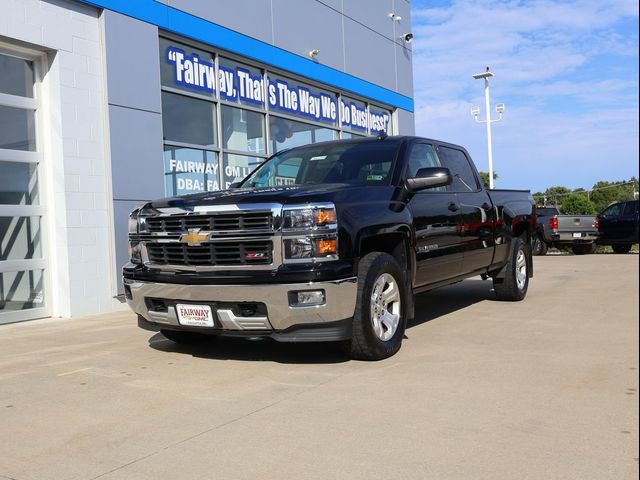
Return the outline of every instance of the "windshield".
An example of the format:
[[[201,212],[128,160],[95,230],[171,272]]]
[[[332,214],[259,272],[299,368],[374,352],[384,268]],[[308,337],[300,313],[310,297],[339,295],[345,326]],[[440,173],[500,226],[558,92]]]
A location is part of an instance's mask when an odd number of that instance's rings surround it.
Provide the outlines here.
[[[557,209],[557,208],[544,207],[540,207],[536,209],[536,211],[538,216],[549,216],[558,215],[559,213]]]
[[[288,150],[276,155],[262,165],[244,180],[240,188],[267,188],[281,186],[298,186],[331,183],[347,183],[357,185],[389,185],[392,166],[401,141],[388,139],[384,141],[376,141],[361,143],[343,142],[339,143],[311,145]]]

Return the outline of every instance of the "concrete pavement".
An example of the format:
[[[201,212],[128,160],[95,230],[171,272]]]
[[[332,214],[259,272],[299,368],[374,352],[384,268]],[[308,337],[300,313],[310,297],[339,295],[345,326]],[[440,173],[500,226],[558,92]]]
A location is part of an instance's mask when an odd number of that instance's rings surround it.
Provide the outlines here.
[[[536,274],[524,303],[495,302],[490,281],[475,279],[419,296],[418,317],[408,330],[400,353],[376,364],[349,360],[330,344],[294,345],[223,338],[201,347],[179,347],[156,334],[138,329],[129,312],[73,319],[50,319],[0,327],[0,478],[26,479],[374,479],[629,479],[638,477],[638,255],[535,257]]]

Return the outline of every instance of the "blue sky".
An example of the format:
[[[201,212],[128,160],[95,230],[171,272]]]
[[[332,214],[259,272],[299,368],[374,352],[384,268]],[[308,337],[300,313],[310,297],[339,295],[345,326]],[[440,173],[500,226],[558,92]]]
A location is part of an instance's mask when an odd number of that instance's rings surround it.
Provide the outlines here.
[[[420,1],[412,0],[412,14],[414,87],[416,134],[457,143],[466,147],[480,170],[488,171],[485,125],[475,123],[470,113],[471,106],[479,105],[484,119],[484,82],[470,77],[489,66],[495,75],[490,81],[492,117],[496,117],[494,104],[501,102],[506,104],[504,119],[492,125],[494,170],[499,174],[495,188],[527,188],[538,192],[555,185],[589,189],[598,180],[625,180],[638,174],[639,135],[638,118],[638,62],[638,0],[513,1],[486,0]]]

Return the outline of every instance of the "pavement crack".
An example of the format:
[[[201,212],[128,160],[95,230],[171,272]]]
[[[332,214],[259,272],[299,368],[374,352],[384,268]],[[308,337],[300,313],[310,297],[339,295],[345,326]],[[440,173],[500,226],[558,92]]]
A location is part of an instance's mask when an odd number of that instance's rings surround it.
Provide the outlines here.
[[[155,451],[145,455],[91,478],[91,480],[95,480],[135,464],[139,462],[159,454],[167,450],[190,441],[203,435],[223,428],[229,425],[234,424],[286,401],[288,401],[325,385],[337,379],[341,378],[344,374],[340,374],[330,378],[322,382],[309,387],[259,408],[240,416],[207,429],[188,437],[165,446]],[[8,477],[9,480],[15,480]]]

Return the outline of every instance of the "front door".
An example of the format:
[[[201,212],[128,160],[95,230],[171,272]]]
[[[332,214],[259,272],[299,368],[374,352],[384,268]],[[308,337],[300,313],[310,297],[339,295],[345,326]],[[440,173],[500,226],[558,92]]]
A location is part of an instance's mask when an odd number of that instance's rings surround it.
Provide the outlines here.
[[[455,194],[448,191],[448,186],[419,191],[415,193],[408,202],[408,206],[413,215],[416,238],[415,252],[417,263],[415,283],[417,287],[433,284],[453,278],[461,274],[462,260],[462,250],[460,230],[459,226],[461,221],[459,203]],[[420,168],[435,167],[441,166],[432,145],[420,142],[414,144],[410,147],[406,178],[414,177]]]

